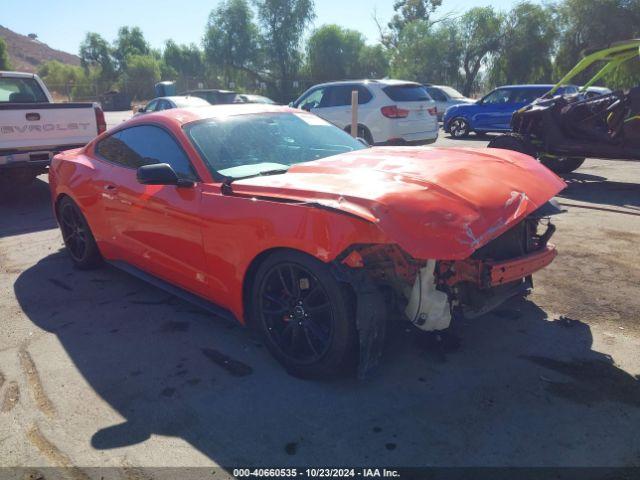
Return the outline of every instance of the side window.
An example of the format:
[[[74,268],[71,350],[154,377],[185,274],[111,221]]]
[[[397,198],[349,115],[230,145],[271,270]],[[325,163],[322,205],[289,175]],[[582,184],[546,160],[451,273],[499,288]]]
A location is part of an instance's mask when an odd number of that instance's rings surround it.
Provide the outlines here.
[[[526,89],[520,89],[515,92],[512,99],[512,102],[517,103],[524,103],[528,104],[532,102],[538,98],[544,95],[548,90],[546,88],[540,89],[536,89],[528,88]]]
[[[436,88],[430,87],[426,87],[426,89],[431,97],[436,101],[441,102],[445,102],[449,99],[445,96],[443,92]]]
[[[511,95],[511,90],[507,89],[499,89],[492,92],[485,97],[482,102],[484,104],[493,105],[504,104],[508,103]]]
[[[322,101],[325,93],[325,89],[321,88],[312,91],[299,102],[298,107],[305,110],[309,110],[313,108],[318,108]]]
[[[351,106],[351,99],[352,91],[356,89],[356,86],[346,85],[340,85],[340,86],[329,87],[329,95],[325,95],[323,98],[322,107],[328,107]],[[328,101],[323,101],[328,97]]]
[[[153,100],[147,104],[145,108],[145,112],[152,112],[157,111],[159,103],[159,101],[157,100]]]
[[[159,163],[167,163],[175,170],[179,177],[183,178],[196,179],[194,171],[187,156],[170,134],[158,127],[147,125],[143,125],[122,130],[102,140],[96,147],[97,153],[112,162],[127,168],[136,169],[144,165]]]

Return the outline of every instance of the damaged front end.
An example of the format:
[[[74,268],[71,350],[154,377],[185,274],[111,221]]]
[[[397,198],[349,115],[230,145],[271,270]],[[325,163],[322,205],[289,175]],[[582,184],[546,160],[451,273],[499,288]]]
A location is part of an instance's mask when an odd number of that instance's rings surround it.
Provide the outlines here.
[[[548,242],[556,229],[550,220],[550,216],[561,212],[556,203],[550,201],[499,236],[479,248],[468,258],[461,260],[436,259],[420,260],[412,257],[397,245],[357,245],[341,256],[340,263],[353,272],[358,272],[358,283],[366,297],[365,305],[372,305],[374,296],[377,307],[361,309],[357,319],[357,326],[360,333],[360,377],[377,365],[382,350],[384,331],[384,311],[398,311],[419,329],[427,331],[448,329],[453,317],[472,319],[490,311],[511,297],[527,294],[533,286],[532,274],[550,264],[557,254],[555,246]]]

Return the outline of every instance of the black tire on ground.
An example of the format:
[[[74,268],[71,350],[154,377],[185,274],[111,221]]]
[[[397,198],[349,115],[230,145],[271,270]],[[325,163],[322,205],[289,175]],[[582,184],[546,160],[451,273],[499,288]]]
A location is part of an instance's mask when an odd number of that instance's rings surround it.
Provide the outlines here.
[[[59,201],[56,209],[57,215],[66,249],[75,267],[85,270],[99,267],[103,261],[97,245],[87,222],[80,209],[74,201],[70,197],[65,197]]]
[[[492,138],[488,145],[489,148],[494,148],[510,150],[526,154],[535,158],[536,154],[535,149],[525,138],[517,134],[510,133],[497,136]]]
[[[335,279],[327,265],[308,255],[294,251],[278,251],[269,256],[257,269],[250,294],[249,312],[252,322],[259,330],[268,349],[290,374],[303,378],[330,378],[349,372],[354,363],[357,340],[354,314],[349,296],[344,287]]]
[[[463,117],[458,117],[453,119],[449,125],[449,130],[452,138],[457,139],[466,138],[470,132],[470,128],[468,123]]]
[[[373,144],[373,139],[372,135],[367,127],[363,125],[358,125],[357,130],[357,136],[365,140],[368,144],[372,146]],[[344,129],[346,133],[351,134],[351,128],[352,127],[348,126]]]
[[[560,174],[565,174],[570,173],[574,171],[580,167],[584,162],[586,158],[572,157],[544,157],[544,156],[540,158],[540,162],[555,173]]]

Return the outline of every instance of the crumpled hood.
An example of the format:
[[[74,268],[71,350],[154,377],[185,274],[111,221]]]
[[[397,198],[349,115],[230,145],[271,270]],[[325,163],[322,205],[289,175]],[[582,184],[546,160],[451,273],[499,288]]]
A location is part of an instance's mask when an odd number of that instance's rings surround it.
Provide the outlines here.
[[[531,157],[513,151],[493,149],[407,147],[375,147],[292,166],[286,174],[251,178],[234,182],[233,191],[238,194],[287,199],[316,203],[354,215],[378,225],[385,235],[414,257],[421,259],[463,259],[494,238],[500,235],[550,199],[565,187],[564,181]]]

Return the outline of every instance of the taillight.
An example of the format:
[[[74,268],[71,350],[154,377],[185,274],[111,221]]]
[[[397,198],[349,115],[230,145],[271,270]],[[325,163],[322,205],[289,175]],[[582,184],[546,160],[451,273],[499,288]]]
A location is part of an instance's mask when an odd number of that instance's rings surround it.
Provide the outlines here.
[[[95,105],[94,108],[95,115],[97,127],[97,131],[98,135],[106,131],[107,127],[104,113],[101,107]]]
[[[386,106],[381,108],[382,115],[388,118],[406,118],[409,114],[409,110],[399,108],[395,105],[391,106]]]
[[[431,107],[433,108],[428,108],[428,113],[432,116],[436,116],[437,114],[437,107]]]

